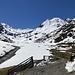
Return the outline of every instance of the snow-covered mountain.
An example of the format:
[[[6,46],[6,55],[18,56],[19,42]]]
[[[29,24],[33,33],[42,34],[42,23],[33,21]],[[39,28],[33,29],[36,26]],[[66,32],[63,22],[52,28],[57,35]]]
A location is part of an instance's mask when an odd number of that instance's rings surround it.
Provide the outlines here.
[[[70,42],[68,41],[72,42],[70,41],[74,42],[74,38],[75,36],[74,31],[75,33],[75,28],[74,23],[75,25],[75,19],[71,19],[67,18],[66,20],[63,20],[59,18],[54,18],[52,19],[48,20],[50,19],[48,19],[41,24],[40,25],[40,26],[35,29],[22,29],[24,30],[20,29],[14,29],[8,25],[4,23],[0,23],[0,40],[5,41],[3,42],[15,43],[20,42],[18,43],[23,42],[28,42],[41,43],[45,42],[52,43],[57,43],[65,41],[66,42]]]
[[[20,29],[14,29],[8,25],[4,23],[1,23],[0,26],[0,34],[1,36],[0,37],[2,41],[4,39],[6,42],[15,42],[14,39],[16,38],[20,38],[20,37],[25,39],[23,40],[31,41],[35,41],[46,36],[52,32],[53,31],[58,29],[62,27],[64,25],[69,23],[59,18],[54,18],[52,19],[48,20],[50,19],[48,19],[41,24],[40,26],[35,29],[22,29],[24,30]],[[7,40],[5,40],[5,39],[6,39]]]
[[[75,29],[75,19],[69,19],[69,18],[65,20],[63,20],[59,18],[55,18],[51,19],[48,19],[41,24],[40,23],[40,27],[39,25],[36,29],[14,29],[8,25],[4,23],[0,23],[0,40],[4,42],[10,43],[16,45],[14,44],[18,45],[17,44],[19,45],[19,43],[32,43],[30,42],[37,43],[46,43],[51,44],[55,43],[59,43],[63,42],[61,43],[68,42],[74,42],[75,40],[74,41],[75,33],[74,35]]]
[[[8,51],[12,50],[13,46],[19,46],[20,48],[16,53],[16,55],[14,57],[7,61],[3,64],[2,63],[0,67],[3,67],[3,65],[7,66],[8,63],[11,62],[11,64],[9,64],[9,66],[14,65],[20,62],[26,58],[30,56],[34,56],[34,59],[41,59],[43,55],[52,55],[52,52],[50,52],[51,49],[62,50],[60,51],[66,52],[65,50],[71,49],[74,45],[75,41],[75,19],[71,19],[67,18],[68,19],[63,20],[59,18],[54,18],[52,19],[48,19],[46,20],[35,29],[15,29],[4,23],[0,23],[0,42],[2,42],[6,44],[5,47],[7,47],[7,45],[10,45],[11,49]],[[2,50],[0,56],[1,55],[3,55],[6,53],[2,53],[2,52],[6,52],[6,50]],[[19,58],[17,57],[21,58],[15,61],[15,59]],[[67,44],[69,43],[73,43],[71,45]],[[15,62],[12,65],[12,63],[14,60]],[[1,44],[0,47],[2,47]]]

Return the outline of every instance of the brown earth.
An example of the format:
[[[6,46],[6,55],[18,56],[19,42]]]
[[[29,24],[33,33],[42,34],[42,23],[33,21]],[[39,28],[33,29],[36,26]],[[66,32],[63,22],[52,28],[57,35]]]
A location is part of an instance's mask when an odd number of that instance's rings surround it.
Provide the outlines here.
[[[22,72],[17,74],[18,75],[75,75],[75,72],[70,73],[69,74],[65,68],[65,65],[67,60],[64,59],[55,63],[52,63],[48,65],[42,66],[34,67],[30,69],[28,69]]]

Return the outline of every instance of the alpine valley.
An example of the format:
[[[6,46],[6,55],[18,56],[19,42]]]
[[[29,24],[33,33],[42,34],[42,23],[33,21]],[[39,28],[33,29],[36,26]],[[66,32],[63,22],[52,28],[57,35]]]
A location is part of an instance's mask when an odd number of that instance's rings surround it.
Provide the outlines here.
[[[46,20],[36,28],[34,29],[15,29],[4,23],[0,23],[0,58],[3,58],[4,57],[11,52],[14,53],[12,52],[16,49],[14,48],[18,48],[15,53],[12,57],[12,58],[9,59],[9,58],[5,60],[0,64],[0,68],[2,68],[12,66],[17,64],[29,57],[31,56],[35,57],[33,58],[37,60],[40,59],[42,59],[44,55],[51,56],[51,61],[53,61],[53,62],[57,60],[60,60],[62,58],[69,59],[69,58],[71,54],[71,52],[75,53],[75,19],[71,19],[67,18],[68,19],[63,20],[59,18],[55,18],[51,19],[48,19]]]

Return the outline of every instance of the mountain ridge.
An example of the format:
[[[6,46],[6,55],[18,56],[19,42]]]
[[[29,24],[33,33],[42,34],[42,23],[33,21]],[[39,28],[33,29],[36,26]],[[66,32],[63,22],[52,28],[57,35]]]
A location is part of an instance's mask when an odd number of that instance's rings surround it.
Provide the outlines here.
[[[59,18],[53,18],[53,19],[50,19],[50,20],[48,19],[42,23],[40,26],[35,29],[24,29],[22,30],[22,29],[14,29],[8,25],[6,25],[7,24],[1,23],[2,25],[0,25],[1,27],[0,31],[2,34],[7,34],[8,35],[14,36],[15,38],[16,36],[23,36],[27,38],[27,37],[31,37],[30,39],[32,38],[32,39],[35,39],[39,37],[42,37],[44,34],[47,34],[59,28],[62,26],[68,23],[66,21],[64,21],[62,19]],[[31,36],[32,36],[32,37]]]

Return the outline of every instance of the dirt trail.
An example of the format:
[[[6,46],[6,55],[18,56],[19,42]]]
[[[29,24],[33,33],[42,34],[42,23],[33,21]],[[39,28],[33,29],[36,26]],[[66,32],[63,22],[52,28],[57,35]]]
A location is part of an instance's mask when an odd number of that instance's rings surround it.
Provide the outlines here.
[[[16,75],[75,75],[75,72],[71,73],[68,73],[65,68],[65,66],[66,60],[61,60],[63,61],[60,61],[56,63],[51,64],[44,66],[33,67],[32,69],[28,69]]]

